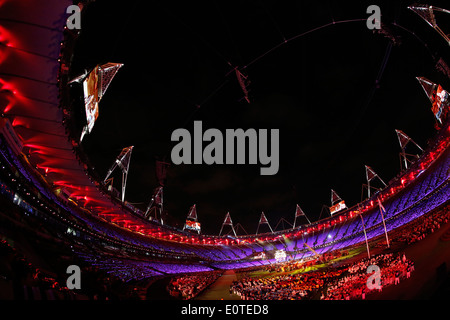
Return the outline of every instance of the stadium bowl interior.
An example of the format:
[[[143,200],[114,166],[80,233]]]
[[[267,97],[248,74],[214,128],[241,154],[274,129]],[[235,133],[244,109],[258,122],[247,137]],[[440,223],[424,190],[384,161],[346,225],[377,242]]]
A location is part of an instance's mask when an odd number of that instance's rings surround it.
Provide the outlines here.
[[[71,82],[76,76],[71,66],[77,42],[83,31],[67,27],[67,8],[74,3],[64,0],[34,1],[0,0],[0,109],[1,113],[0,198],[0,299],[30,300],[149,299],[185,300],[192,299],[261,300],[332,299],[387,299],[448,298],[449,279],[447,266],[450,262],[450,184],[450,119],[446,116],[450,101],[443,98],[441,119],[418,156],[412,158],[405,154],[402,170],[380,189],[356,204],[308,223],[301,220],[307,218],[299,206],[295,214],[297,226],[283,230],[241,235],[229,231],[233,222],[222,214],[219,223],[229,233],[218,235],[206,234],[169,225],[145,211],[147,203],[141,208],[121,199],[121,193],[104,181],[90,163],[89,155],[84,152],[80,135],[83,129],[79,117],[84,111],[79,109],[81,83]],[[67,268],[72,265],[79,266],[82,277],[81,289],[71,287]],[[441,56],[435,61],[443,88],[449,84],[449,70]],[[440,34],[411,12],[411,18],[437,42],[444,41]],[[379,265],[383,290],[376,287],[376,281],[369,283],[368,265]],[[415,143],[402,131],[397,132],[403,151]],[[87,15],[96,2],[86,1],[81,7],[81,15]],[[423,109],[432,114],[424,91],[417,82],[417,92],[425,97]],[[196,227],[197,213],[191,210],[187,221]],[[119,156],[117,170],[126,167]],[[366,171],[373,180],[378,177],[374,171]],[[359,17],[368,17],[364,11]],[[111,65],[101,65],[107,70]]]

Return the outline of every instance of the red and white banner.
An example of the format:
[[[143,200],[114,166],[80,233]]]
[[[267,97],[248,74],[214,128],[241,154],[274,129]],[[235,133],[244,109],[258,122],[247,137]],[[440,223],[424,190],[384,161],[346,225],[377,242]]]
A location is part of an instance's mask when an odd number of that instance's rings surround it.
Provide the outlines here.
[[[330,214],[333,215],[335,213],[347,208],[344,200],[343,200],[338,203],[330,207]]]

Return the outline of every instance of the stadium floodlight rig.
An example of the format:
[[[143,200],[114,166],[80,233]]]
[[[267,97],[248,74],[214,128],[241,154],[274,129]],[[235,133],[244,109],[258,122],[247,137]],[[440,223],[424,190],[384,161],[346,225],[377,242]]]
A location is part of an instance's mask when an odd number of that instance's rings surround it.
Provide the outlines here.
[[[297,203],[296,208],[295,216],[294,220],[293,229],[295,229],[296,223],[297,222],[297,218],[301,217],[304,216],[310,225],[312,223],[310,221],[306,215]]]
[[[397,129],[395,129],[401,149],[400,155],[401,161],[400,160],[401,169],[402,171],[408,169],[408,163],[413,163],[415,159],[416,160],[420,157],[417,155],[410,154],[406,153],[406,147],[409,142],[411,142],[422,152],[424,151],[423,150],[418,144],[402,131]],[[404,168],[403,166],[402,164],[404,164]]]
[[[258,234],[259,228],[261,224],[266,224],[269,226],[269,230],[270,228],[272,235],[274,232],[269,223],[263,211],[261,214],[261,215],[256,232],[256,236]]]
[[[229,212],[227,212],[227,213],[219,233],[219,236],[221,236],[223,229],[224,226],[231,226],[231,230],[232,230],[235,237],[237,236],[236,233],[235,229],[232,222],[231,217]]]
[[[121,199],[123,204],[125,200],[125,195],[127,179],[129,168],[132,150],[133,150],[134,146],[130,146],[123,149],[112,166],[109,170],[104,180],[105,184],[108,180],[110,176],[117,166],[121,169],[122,173],[122,190]]]
[[[236,67],[235,69],[236,75],[241,86],[241,88],[246,96],[247,98],[247,89],[246,91],[249,82],[245,81],[247,80],[247,77],[240,72]],[[302,35],[298,35],[290,39],[288,40],[290,41]],[[252,63],[257,60],[255,58],[255,60],[250,63]],[[335,23],[334,19],[333,21],[333,25]],[[244,70],[248,65],[243,68]],[[261,55],[261,57],[265,55],[266,53],[263,55]],[[267,52],[267,53],[271,51],[272,49]],[[434,20],[434,16],[433,14],[433,18]],[[285,39],[285,43],[287,42]],[[433,9],[432,7],[429,8]],[[249,102],[248,99],[247,102]],[[432,14],[432,9],[431,12]]]
[[[144,214],[144,218],[149,218],[151,211],[154,211],[154,216],[157,221],[158,211],[160,218],[160,222],[162,225],[164,224],[163,217],[164,210],[163,205],[164,204],[163,199],[163,189],[165,185],[167,176],[167,169],[171,164],[164,161],[156,160],[155,165],[155,170],[157,181],[158,179],[159,187],[155,188],[150,202]]]
[[[155,215],[154,216],[157,221],[158,211],[159,215],[161,224],[163,224],[163,219],[162,215],[163,211],[163,188],[164,187],[160,186],[156,188],[154,193],[144,215],[145,218],[149,218],[152,211],[154,211]]]
[[[371,190],[372,188],[378,191],[381,189],[375,188],[370,184],[372,180],[378,178],[378,179],[384,186],[384,187],[388,186],[386,184],[372,168],[366,165],[365,166],[366,175],[367,185],[367,190],[368,194],[367,197],[370,198],[371,196]]]

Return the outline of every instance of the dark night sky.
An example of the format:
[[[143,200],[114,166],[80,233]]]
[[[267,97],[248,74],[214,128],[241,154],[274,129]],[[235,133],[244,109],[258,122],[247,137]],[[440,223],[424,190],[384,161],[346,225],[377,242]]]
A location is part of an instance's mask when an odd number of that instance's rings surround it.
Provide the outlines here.
[[[191,205],[196,203],[204,234],[218,234],[226,212],[230,211],[234,223],[241,223],[249,234],[255,232],[261,211],[265,212],[273,228],[282,216],[292,222],[297,202],[312,220],[318,219],[323,204],[329,205],[331,187],[351,206],[361,201],[361,187],[365,180],[364,164],[369,165],[387,182],[399,172],[399,146],[394,129],[401,129],[424,148],[435,132],[430,103],[414,77],[423,76],[450,89],[449,80],[436,70],[434,57],[448,57],[449,51],[438,34],[417,16],[406,8],[412,1],[288,1],[218,1],[173,2],[135,1],[119,2],[98,0],[86,8],[72,69],[74,75],[99,63],[114,62],[124,63],[100,104],[100,115],[92,133],[84,138],[82,145],[99,175],[103,178],[122,148],[134,145],[127,188],[127,200],[144,209],[157,183],[154,172],[156,157],[170,156],[172,131],[183,126],[192,131],[193,120],[202,120],[204,129],[209,128],[275,128],[280,129],[280,170],[276,176],[259,176],[259,165],[171,165],[163,199],[172,225],[181,226]],[[401,40],[401,45],[393,47],[387,57],[389,40],[367,29],[365,21],[337,24],[309,34],[287,43],[258,60],[254,59],[287,39],[332,21],[367,18],[366,9],[371,4],[380,5],[383,20]],[[234,74],[226,75],[233,68],[229,65],[241,67],[249,65],[244,71],[250,79],[250,104],[246,103]],[[411,34],[390,24],[393,20],[429,42],[429,50]],[[80,129],[83,125],[83,107],[80,99],[77,104]],[[439,22],[449,25],[444,16]],[[382,69],[384,58],[388,57],[386,65]]]

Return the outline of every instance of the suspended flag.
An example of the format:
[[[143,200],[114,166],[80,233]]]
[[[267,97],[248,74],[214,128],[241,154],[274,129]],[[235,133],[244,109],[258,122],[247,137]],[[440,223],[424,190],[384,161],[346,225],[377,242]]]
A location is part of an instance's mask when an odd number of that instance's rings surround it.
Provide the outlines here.
[[[442,123],[443,116],[446,111],[446,107],[448,107],[450,103],[449,96],[448,92],[443,89],[442,86],[434,83],[424,77],[416,77],[417,81],[418,80],[430,101],[432,105],[431,109],[437,120],[441,125]]]
[[[345,203],[333,189],[331,191],[331,201],[332,205],[329,209],[330,211],[330,215],[332,215],[335,213],[347,208]]]
[[[184,225],[183,230],[185,230],[185,229],[194,231],[200,234],[201,230],[201,226],[199,222],[197,220],[197,216],[196,205],[194,204],[190,209],[190,210]]]
[[[341,201],[334,205],[329,208],[330,210],[330,215],[332,215],[338,212],[347,208],[345,202],[345,201],[341,200],[343,201]]]
[[[439,27],[436,21],[435,12],[437,12],[450,13],[450,11],[448,10],[433,6],[409,6],[408,8],[417,14],[424,20],[442,36],[445,40],[450,46],[450,39],[447,34],[444,33]]]
[[[84,100],[87,124],[83,129],[80,140],[81,142],[85,134],[91,133],[95,123],[99,115],[99,111],[98,104],[104,95],[117,71],[124,65],[120,63],[107,63],[103,65],[98,65],[84,78],[83,83]],[[73,81],[79,82],[84,75],[74,79]]]
[[[199,222],[190,220],[186,220],[185,225],[184,224],[183,230],[191,230],[197,232],[199,235],[201,231],[201,224]]]
[[[442,124],[442,120],[447,112],[450,105],[449,93],[445,90],[443,89],[441,85],[438,85],[434,99],[433,108],[432,106],[432,111],[439,122]]]

